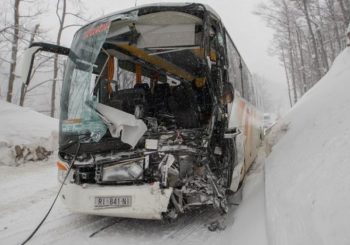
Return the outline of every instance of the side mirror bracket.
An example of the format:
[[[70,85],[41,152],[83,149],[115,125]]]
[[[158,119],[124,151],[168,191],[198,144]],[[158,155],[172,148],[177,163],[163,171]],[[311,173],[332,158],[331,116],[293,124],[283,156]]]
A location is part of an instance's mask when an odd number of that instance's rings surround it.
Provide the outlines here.
[[[225,130],[224,137],[226,139],[235,139],[240,133],[241,135],[241,132],[239,128],[235,128],[233,129],[229,129]]]

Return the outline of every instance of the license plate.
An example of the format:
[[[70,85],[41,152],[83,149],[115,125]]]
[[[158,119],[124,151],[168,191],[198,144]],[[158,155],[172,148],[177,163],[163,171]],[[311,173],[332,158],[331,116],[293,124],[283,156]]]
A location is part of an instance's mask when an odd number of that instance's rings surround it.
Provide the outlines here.
[[[132,203],[132,197],[130,196],[105,196],[101,197],[95,197],[95,205],[94,203],[95,208],[114,208],[131,207]]]

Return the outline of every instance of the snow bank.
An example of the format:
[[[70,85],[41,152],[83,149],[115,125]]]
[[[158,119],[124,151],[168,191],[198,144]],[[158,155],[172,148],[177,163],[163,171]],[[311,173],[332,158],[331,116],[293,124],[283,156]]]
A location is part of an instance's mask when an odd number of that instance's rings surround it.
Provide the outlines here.
[[[294,244],[315,244],[320,245],[325,244],[349,244],[350,240],[349,226],[350,218],[350,102],[350,48],[346,48],[339,56],[326,76],[313,88],[303,98],[283,120],[279,125],[289,125],[286,133],[273,148],[271,153],[266,162],[266,198],[268,233],[271,244]]]
[[[57,147],[57,138],[58,122],[57,120],[26,108],[20,107],[0,100],[0,164],[11,165],[15,165],[29,161],[43,160],[49,156]]]

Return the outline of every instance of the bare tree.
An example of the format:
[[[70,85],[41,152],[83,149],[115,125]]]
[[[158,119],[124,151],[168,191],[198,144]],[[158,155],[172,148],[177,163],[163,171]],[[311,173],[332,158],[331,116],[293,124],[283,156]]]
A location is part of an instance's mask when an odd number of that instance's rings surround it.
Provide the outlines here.
[[[327,13],[326,13],[329,17],[331,25],[334,30],[335,38],[336,38],[336,42],[335,42],[338,48],[338,53],[341,49],[341,40],[339,32],[335,7],[335,3],[334,0],[326,0],[325,3],[326,3],[326,7]],[[332,43],[335,41],[331,42]]]
[[[28,45],[30,41],[30,37],[32,36],[32,22],[35,21],[42,12],[41,6],[37,4],[34,5],[34,2],[27,0],[14,0],[10,7],[10,11],[5,7],[3,5],[3,11],[11,12],[11,19],[7,18],[7,12],[1,14],[5,14],[5,18],[3,22],[3,26],[0,30],[0,49],[8,50],[9,49],[11,50],[10,55],[4,52],[2,54],[0,59],[4,64],[6,69],[8,69],[8,73],[6,73],[7,79],[7,93],[6,100],[11,103],[13,99],[14,84],[16,79],[15,72],[17,64],[17,59],[18,55],[23,47]],[[6,6],[6,2],[2,4]],[[29,10],[28,6],[32,6]]]
[[[312,43],[313,53],[314,51],[314,57],[315,69],[317,73],[317,79],[320,79],[322,76],[322,74],[320,66],[319,57],[316,40],[314,32],[312,26],[312,22],[310,17],[308,5],[307,0],[301,0],[301,4],[298,4],[303,11],[304,13],[308,28]],[[297,0],[297,4],[298,3],[300,2]]]
[[[345,27],[346,26],[348,26],[350,21],[350,12],[349,5],[350,5],[348,1],[343,2],[345,1],[343,0],[338,0],[342,13],[344,20]],[[349,9],[346,9],[346,5],[347,7]]]
[[[21,88],[20,102],[20,106],[23,106],[25,97],[26,91],[27,88],[25,83],[22,83]],[[34,42],[35,37],[37,34],[39,30],[39,26],[41,25],[38,24],[34,27],[30,41],[30,44]]]
[[[289,101],[290,103],[290,107],[294,106],[293,105],[291,94],[290,81],[286,63],[285,52],[283,48],[281,48],[282,52],[282,60],[285,70],[286,77],[288,90]]]
[[[256,10],[256,14],[262,17],[267,23],[272,28],[276,31],[274,38],[274,52],[279,58],[284,66],[291,99],[294,103],[324,75],[328,70],[334,59],[345,46],[345,36],[341,34],[345,32],[346,24],[346,18],[350,18],[348,13],[350,2],[349,0],[268,0],[268,2],[262,5]]]
[[[20,16],[19,9],[21,1],[22,0],[15,0],[14,5],[13,11],[14,17],[14,22],[13,31],[12,42],[10,67],[8,83],[7,100],[8,102],[12,102],[13,85],[14,85],[15,78],[15,74],[14,74],[16,67],[16,65],[18,49],[19,41],[18,43],[19,37],[19,22]]]

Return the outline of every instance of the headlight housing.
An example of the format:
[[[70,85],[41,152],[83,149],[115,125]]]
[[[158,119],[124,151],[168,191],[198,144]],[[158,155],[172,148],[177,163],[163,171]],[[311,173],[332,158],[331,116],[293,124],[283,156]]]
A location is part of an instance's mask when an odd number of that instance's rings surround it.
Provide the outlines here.
[[[123,183],[132,182],[137,180],[142,179],[144,166],[143,168],[144,163],[144,159],[140,160],[131,160],[127,162],[123,163],[107,164],[100,166],[99,167],[101,171],[100,176],[96,179],[98,179],[103,183]]]

